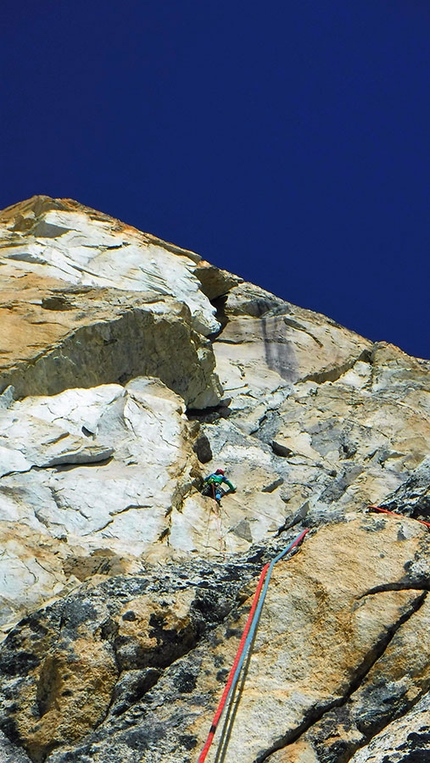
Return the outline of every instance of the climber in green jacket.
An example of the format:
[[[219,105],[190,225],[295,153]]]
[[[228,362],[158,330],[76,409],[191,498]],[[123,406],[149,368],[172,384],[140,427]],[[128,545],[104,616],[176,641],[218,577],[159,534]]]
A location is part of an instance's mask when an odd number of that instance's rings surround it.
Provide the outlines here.
[[[202,495],[207,495],[213,497],[219,505],[222,497],[228,492],[236,492],[235,486],[225,477],[225,473],[223,469],[217,469],[216,471],[204,479],[202,491]],[[224,483],[228,488],[227,492],[223,488]]]

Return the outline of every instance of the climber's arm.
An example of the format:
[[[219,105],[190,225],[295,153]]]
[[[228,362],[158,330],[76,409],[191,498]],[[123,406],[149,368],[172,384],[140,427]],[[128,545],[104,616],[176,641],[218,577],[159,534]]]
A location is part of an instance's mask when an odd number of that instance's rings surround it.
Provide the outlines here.
[[[224,478],[224,481],[227,485],[231,493],[232,492],[236,492],[236,489],[234,485],[226,478]]]

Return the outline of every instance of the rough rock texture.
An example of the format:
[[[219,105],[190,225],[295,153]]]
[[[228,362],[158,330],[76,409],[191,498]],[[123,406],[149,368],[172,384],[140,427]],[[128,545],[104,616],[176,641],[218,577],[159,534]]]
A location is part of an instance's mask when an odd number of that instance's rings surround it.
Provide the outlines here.
[[[92,386],[102,382],[122,382],[139,375],[155,375],[182,395],[188,404],[204,407],[219,402],[219,384],[212,372],[214,364],[211,347],[204,337],[219,328],[212,305],[200,289],[201,283],[195,273],[200,261],[200,256],[165,243],[69,200],[53,200],[47,197],[34,197],[28,202],[13,206],[1,213],[0,230],[1,319],[3,330],[0,352],[0,385],[13,384],[18,395],[54,394],[70,386]],[[225,281],[231,284],[233,279],[226,274]]]
[[[428,763],[430,756],[430,697],[428,694],[415,705],[412,710],[407,713],[401,718],[388,725],[384,731],[374,737],[370,744],[358,751],[351,759],[351,763],[365,763],[369,761],[375,763]]]
[[[0,309],[3,329],[0,350],[0,625],[5,636],[0,648],[0,763],[187,763],[198,759],[242,633],[262,566],[305,527],[311,528],[299,552],[275,566],[253,649],[232,705],[216,735],[207,762],[276,763],[420,763],[430,760],[429,531],[416,519],[430,520],[430,362],[409,357],[390,344],[374,344],[324,317],[293,305],[201,260],[198,255],[138,231],[74,201],[36,197],[0,212]],[[221,508],[200,493],[203,476],[224,465],[238,492],[223,498]],[[371,503],[399,513],[399,518],[368,512]]]

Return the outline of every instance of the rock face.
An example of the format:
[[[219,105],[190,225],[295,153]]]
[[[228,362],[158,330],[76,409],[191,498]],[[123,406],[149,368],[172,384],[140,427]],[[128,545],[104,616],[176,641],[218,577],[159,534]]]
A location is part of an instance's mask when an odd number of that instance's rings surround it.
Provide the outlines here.
[[[124,381],[140,375],[155,375],[181,394],[189,405],[205,407],[219,402],[219,384],[213,373],[214,362],[211,347],[204,337],[220,328],[213,307],[200,289],[201,283],[196,273],[200,260],[198,255],[164,243],[73,202],[37,197],[3,211],[0,218],[1,295],[2,309],[1,386],[13,384],[18,395],[54,394],[71,386],[89,387],[104,382]],[[234,283],[233,277],[226,274],[224,284]]]
[[[311,529],[299,551],[275,565],[253,647],[231,706],[219,728],[207,761],[252,763],[419,763],[430,759],[429,555],[430,492],[430,362],[409,357],[390,344],[374,344],[318,314],[296,307],[202,260],[199,256],[69,200],[36,197],[0,212],[0,309],[3,329],[0,350],[0,628],[0,763],[186,763],[198,760],[238,647],[262,567],[305,528]],[[201,494],[203,477],[222,465],[237,489],[218,504]],[[379,504],[399,516],[368,512],[368,504]]]

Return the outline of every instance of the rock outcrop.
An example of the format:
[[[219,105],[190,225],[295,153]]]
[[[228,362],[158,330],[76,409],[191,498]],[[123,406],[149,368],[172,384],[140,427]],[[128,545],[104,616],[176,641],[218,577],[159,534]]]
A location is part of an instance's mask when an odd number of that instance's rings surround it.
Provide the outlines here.
[[[430,362],[409,357],[391,344],[369,342],[326,317],[292,305],[202,260],[199,256],[69,200],[35,197],[0,212],[0,308],[3,331],[0,349],[0,629],[0,763],[184,763],[197,760],[236,653],[261,568],[304,528],[311,529],[299,551],[275,567],[250,658],[223,727],[219,729],[207,761],[253,763],[420,763],[430,758],[430,659],[428,655],[430,563],[428,522],[430,518]],[[217,504],[201,493],[203,477],[221,465],[238,489]],[[369,513],[369,504],[378,504],[399,516]]]

